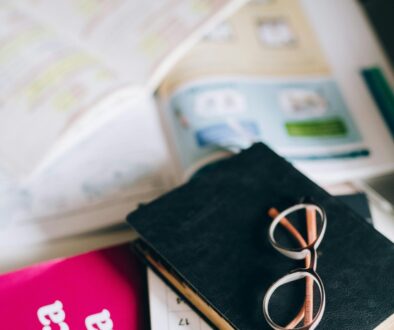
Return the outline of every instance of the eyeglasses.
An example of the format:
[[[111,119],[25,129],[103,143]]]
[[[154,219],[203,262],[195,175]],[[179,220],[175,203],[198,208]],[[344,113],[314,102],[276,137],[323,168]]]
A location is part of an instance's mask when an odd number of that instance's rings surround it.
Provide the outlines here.
[[[269,215],[274,218],[269,228],[269,232],[268,237],[271,244],[276,250],[285,256],[294,260],[301,260],[305,259],[305,268],[295,269],[275,282],[268,290],[265,295],[263,302],[263,313],[266,320],[273,329],[280,330],[290,329],[301,330],[312,330],[317,327],[323,316],[326,302],[324,286],[320,278],[316,272],[317,264],[317,250],[324,236],[327,224],[325,211],[317,205],[312,204],[300,203],[289,208],[280,213],[275,208],[269,209]],[[269,309],[272,298],[277,290],[285,285],[305,278],[305,299],[303,305],[296,316],[290,323],[285,326],[278,325],[271,316]],[[297,242],[300,247],[292,248],[285,246],[276,239],[278,225],[281,225]],[[290,217],[294,218],[295,214],[305,210],[306,218],[306,226],[307,240],[305,240],[296,227],[291,222]],[[317,286],[319,295],[319,306],[314,316],[314,283]],[[320,228],[319,233],[317,231],[317,219],[319,219]],[[302,320],[304,325],[298,326]]]

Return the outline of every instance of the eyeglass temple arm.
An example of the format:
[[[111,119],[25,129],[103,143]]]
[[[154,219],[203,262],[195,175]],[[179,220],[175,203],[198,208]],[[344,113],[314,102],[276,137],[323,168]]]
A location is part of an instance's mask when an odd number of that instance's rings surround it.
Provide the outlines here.
[[[290,222],[287,218],[283,218],[280,223],[297,241],[301,247],[307,247],[307,245],[314,242],[317,236],[316,219],[316,214],[314,210],[308,208],[306,212],[307,222],[307,226],[308,244],[306,242],[302,236],[299,232]],[[306,295],[304,303],[295,317],[286,327],[287,329],[291,329],[295,327],[304,319],[304,325],[311,323],[313,319],[313,279],[306,277]],[[279,215],[280,212],[275,208],[270,208],[268,211],[268,215],[272,218],[274,218]],[[307,256],[305,262],[307,267],[309,267],[310,261],[310,256]]]
[[[311,277],[306,277],[306,287],[305,310],[304,325],[310,324],[313,320],[313,290],[314,282]],[[316,214],[315,210],[311,208],[306,208],[306,215],[307,233],[308,245],[312,244],[317,238]],[[306,267],[310,266],[310,260],[307,260],[307,264]]]

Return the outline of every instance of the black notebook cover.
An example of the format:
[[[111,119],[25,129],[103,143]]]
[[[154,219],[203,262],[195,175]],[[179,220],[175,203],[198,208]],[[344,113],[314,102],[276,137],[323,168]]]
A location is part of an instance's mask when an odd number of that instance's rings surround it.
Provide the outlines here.
[[[326,292],[326,310],[318,329],[373,329],[394,313],[394,245],[340,201],[328,194],[263,144],[257,144],[238,155],[222,161],[218,165],[206,169],[186,184],[129,215],[127,220],[157,256],[209,304],[237,329],[250,330],[269,328],[262,314],[262,300],[267,289],[277,279],[303,263],[291,260],[277,253],[268,242],[267,233],[271,219],[265,214],[272,205],[281,210],[298,202],[307,196],[325,209],[327,214],[327,230],[323,241],[319,248],[318,272],[324,283]]]

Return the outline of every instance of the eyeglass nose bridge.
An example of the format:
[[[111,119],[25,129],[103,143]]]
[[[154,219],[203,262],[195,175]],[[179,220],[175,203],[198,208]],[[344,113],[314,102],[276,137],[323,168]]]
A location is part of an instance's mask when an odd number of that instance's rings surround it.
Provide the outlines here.
[[[309,272],[313,275],[317,275],[316,273],[317,265],[317,261],[318,257],[317,254],[316,247],[312,245],[313,246],[306,247],[305,249],[307,252],[306,259],[308,260],[307,263],[309,266],[302,269],[305,271]]]
[[[316,249],[314,245],[306,247],[301,250],[292,250],[284,248],[283,248],[279,245],[275,243],[272,243],[273,247],[279,252],[284,255],[294,260],[302,260],[310,258],[309,261],[309,267],[303,269],[306,270],[311,269],[316,272],[317,264],[317,253]]]

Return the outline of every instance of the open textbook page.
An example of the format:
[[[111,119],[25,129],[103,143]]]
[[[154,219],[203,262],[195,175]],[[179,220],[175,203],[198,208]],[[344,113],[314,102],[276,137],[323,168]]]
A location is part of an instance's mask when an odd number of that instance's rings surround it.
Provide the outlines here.
[[[74,235],[90,232],[124,224],[125,216],[140,203],[147,202],[169,190],[174,184],[169,172],[170,159],[152,97],[147,95],[137,106],[110,120],[104,127],[62,156],[44,172],[37,174],[29,180],[16,182],[0,172],[0,246],[14,247]]]
[[[71,123],[80,115],[101,101],[104,97],[124,84],[109,68],[99,61],[91,54],[84,51],[71,42],[60,38],[55,32],[27,15],[7,2],[1,1],[0,6],[0,18],[1,22],[0,39],[0,166],[10,173],[15,174],[27,173],[41,161],[46,153],[53,147],[55,142],[64,134]]]
[[[85,0],[60,1],[30,0],[16,1],[5,0],[0,3],[0,17],[1,21],[0,40],[0,167],[17,177],[25,176],[40,165],[47,164],[115,115],[133,107],[141,92],[156,84],[175,60],[213,24],[236,9],[244,1],[238,0],[199,0],[131,1],[121,0],[109,1]]]
[[[145,1],[115,0],[111,1],[89,0],[56,1],[48,0],[24,0],[28,12],[41,21],[45,22],[63,35],[67,36],[99,56],[103,61],[121,76],[132,84],[143,86],[147,85],[151,86],[162,78],[166,71],[159,67],[168,66],[165,62],[176,60],[179,56],[172,53],[185,53],[190,43],[185,39],[191,39],[195,41],[216,24],[236,11],[247,0],[166,0],[162,1],[150,0]]]
[[[252,1],[238,12],[234,17],[223,23],[191,50],[171,71],[160,88],[159,99],[169,128],[170,138],[174,143],[173,153],[180,158],[179,172],[191,173],[198,166],[215,157],[220,149],[234,150],[246,147],[255,141],[263,141],[296,165],[303,172],[319,182],[324,183],[372,175],[394,170],[394,145],[388,129],[375,104],[362,75],[362,70],[371,67],[377,68],[393,83],[389,67],[356,2],[336,0],[273,0],[269,1]]]

